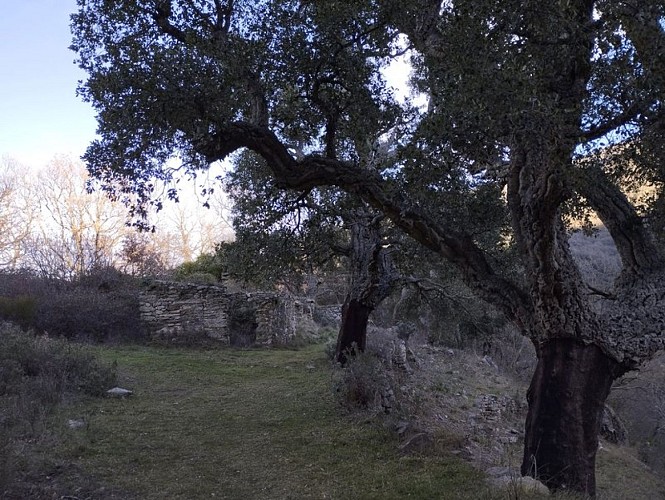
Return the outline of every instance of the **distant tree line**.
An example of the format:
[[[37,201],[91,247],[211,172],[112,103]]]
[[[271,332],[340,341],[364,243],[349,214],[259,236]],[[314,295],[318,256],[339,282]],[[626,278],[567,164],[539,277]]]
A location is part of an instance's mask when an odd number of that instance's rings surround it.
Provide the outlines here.
[[[134,276],[159,275],[206,252],[211,252],[218,242],[232,238],[232,231],[227,219],[229,210],[221,195],[209,201],[211,208],[207,209],[196,199],[167,204],[161,212],[151,214],[152,222],[158,226],[157,230],[140,232],[130,225],[127,209],[121,200],[112,201],[103,192],[90,190],[90,180],[82,162],[68,157],[60,156],[53,159],[43,168],[36,171],[8,158],[0,160],[0,271],[29,270],[42,277],[73,280],[107,267],[112,267]]]

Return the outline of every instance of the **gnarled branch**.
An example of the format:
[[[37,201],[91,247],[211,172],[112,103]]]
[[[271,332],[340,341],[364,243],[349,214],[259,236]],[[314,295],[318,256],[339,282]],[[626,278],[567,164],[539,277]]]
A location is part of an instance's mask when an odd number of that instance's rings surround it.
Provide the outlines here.
[[[587,166],[574,171],[577,177],[577,190],[590,204],[608,230],[613,239],[620,256],[623,266],[623,272],[625,277],[644,274],[663,267],[663,258],[649,231],[636,211],[622,191],[615,185],[599,167],[593,166]]]
[[[510,318],[523,327],[528,327],[532,321],[532,305],[526,293],[514,283],[494,273],[483,251],[476,245],[468,234],[448,227],[430,218],[415,205],[409,202],[403,192],[392,189],[377,172],[362,168],[350,162],[310,155],[298,161],[269,129],[242,122],[236,122],[219,129],[210,140],[197,144],[195,148],[211,162],[216,161],[241,148],[247,148],[261,155],[266,161],[280,187],[291,189],[307,189],[317,186],[336,186],[359,197],[391,219],[397,226],[416,240],[448,260],[460,270],[465,282],[484,299],[495,303]]]

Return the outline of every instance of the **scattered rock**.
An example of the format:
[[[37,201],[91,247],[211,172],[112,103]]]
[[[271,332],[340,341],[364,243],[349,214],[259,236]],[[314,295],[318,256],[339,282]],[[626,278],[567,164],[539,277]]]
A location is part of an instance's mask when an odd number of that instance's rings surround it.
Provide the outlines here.
[[[84,418],[77,418],[75,419],[68,419],[67,424],[68,428],[69,428],[73,430],[79,430],[84,428],[88,425]]]
[[[129,396],[133,394],[133,391],[131,390],[126,389],[118,387],[114,387],[106,392],[108,396],[113,397],[120,398],[124,398]]]

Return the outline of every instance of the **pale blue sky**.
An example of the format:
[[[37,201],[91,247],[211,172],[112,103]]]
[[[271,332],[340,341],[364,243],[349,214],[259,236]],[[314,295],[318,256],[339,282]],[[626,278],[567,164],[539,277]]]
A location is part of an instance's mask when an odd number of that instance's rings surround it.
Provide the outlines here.
[[[29,165],[40,167],[56,154],[69,154],[80,157],[89,142],[94,138],[96,126],[93,109],[76,96],[77,82],[86,76],[74,63],[75,54],[67,48],[71,42],[69,27],[69,15],[76,10],[76,0],[1,0],[2,10],[0,16],[0,156],[9,156]]]
[[[0,120],[0,157],[7,156],[34,167],[42,167],[57,154],[67,154],[77,157],[81,156],[90,142],[95,136],[96,125],[93,108],[76,96],[77,81],[85,78],[85,74],[74,64],[75,54],[67,48],[71,43],[69,15],[76,11],[76,0],[0,0]],[[388,76],[393,85],[404,88],[409,69],[406,61],[400,61],[390,70]]]

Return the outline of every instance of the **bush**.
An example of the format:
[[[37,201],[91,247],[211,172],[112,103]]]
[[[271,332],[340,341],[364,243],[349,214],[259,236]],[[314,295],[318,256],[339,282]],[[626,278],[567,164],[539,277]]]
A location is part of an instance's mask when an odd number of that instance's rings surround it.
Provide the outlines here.
[[[41,297],[37,310],[34,326],[37,330],[47,332],[49,335],[73,339],[100,342],[118,339],[129,340],[144,340],[145,334],[141,326],[139,306],[137,293],[123,290],[103,291],[97,288],[79,287],[70,287],[60,290],[53,290],[50,295]]]
[[[144,340],[147,334],[141,326],[138,296],[139,290],[138,282],[133,278],[123,274],[112,268],[97,269],[75,282],[67,282],[42,278],[25,272],[0,274],[0,318],[18,323],[25,328],[29,328],[55,336],[100,342],[117,339],[128,340]]]
[[[15,322],[24,325],[29,325],[34,321],[36,305],[36,301],[34,297],[19,295],[20,296],[12,297],[0,296],[0,319]]]
[[[330,327],[325,327],[318,324],[308,315],[304,315],[297,320],[295,327],[295,335],[287,340],[286,346],[290,348],[301,348],[313,344],[318,344],[323,343],[327,345],[332,342],[334,347],[338,331]]]
[[[204,272],[193,272],[189,274],[177,275],[177,281],[182,281],[182,282],[205,285],[219,285],[220,283],[219,279],[212,274]]]
[[[81,395],[99,396],[115,384],[116,378],[114,369],[100,364],[90,352],[61,339],[38,337],[9,323],[0,323],[0,495],[12,482],[17,453],[14,445],[27,438],[38,440],[44,421],[65,398],[74,398]]]
[[[335,391],[342,406],[351,411],[356,410],[382,411],[389,412],[393,405],[394,395],[392,380],[382,362],[377,356],[368,352],[363,353],[356,353],[348,358],[346,365],[338,370],[335,383]]]
[[[65,340],[46,337],[37,337],[29,332],[24,332],[5,322],[0,328],[0,396],[18,394],[25,388],[24,384],[30,384],[37,380],[49,380],[50,389],[47,394],[40,398],[59,401],[64,394],[81,392],[89,395],[98,396],[115,383],[115,373],[107,367],[102,366],[90,352]]]
[[[211,284],[220,282],[225,271],[225,265],[223,255],[218,252],[214,254],[202,254],[194,261],[190,262],[186,262],[177,267],[174,272],[174,280],[197,283]]]

